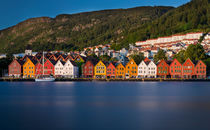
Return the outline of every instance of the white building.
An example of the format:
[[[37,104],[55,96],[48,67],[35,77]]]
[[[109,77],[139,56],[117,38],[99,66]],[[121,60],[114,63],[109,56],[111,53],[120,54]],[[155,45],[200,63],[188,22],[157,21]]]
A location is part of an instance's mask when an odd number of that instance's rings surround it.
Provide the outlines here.
[[[152,61],[151,60],[147,66],[148,70],[147,69],[148,74],[147,72],[147,77],[154,78],[156,78],[157,72],[157,68],[156,64]]]
[[[148,58],[151,57],[151,51],[148,50],[143,52],[145,58],[146,57]]]
[[[79,74],[79,70],[75,62],[68,60],[65,64],[63,70],[63,76],[66,77],[73,78],[77,78]]]
[[[124,56],[127,56],[128,52],[129,51],[124,48],[120,50],[120,54]]]
[[[148,69],[148,68],[147,64],[143,61],[138,65],[138,76],[139,78],[143,78],[147,77]]]
[[[31,57],[32,53],[32,50],[31,49],[27,49],[26,51],[25,49],[25,55],[30,55]]]
[[[55,64],[54,70],[55,68],[54,74],[55,72],[55,76],[63,76],[64,72],[63,71],[65,62],[64,62],[60,60],[56,62],[58,63]]]

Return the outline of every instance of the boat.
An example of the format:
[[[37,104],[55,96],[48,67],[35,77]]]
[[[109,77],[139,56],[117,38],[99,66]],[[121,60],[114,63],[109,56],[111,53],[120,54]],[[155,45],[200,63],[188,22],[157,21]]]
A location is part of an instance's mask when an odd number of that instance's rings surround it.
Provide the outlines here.
[[[53,77],[45,77],[41,78],[36,78],[35,81],[38,82],[50,82],[55,81],[55,78]]]
[[[34,80],[37,82],[50,82],[55,81],[55,78],[51,76],[47,77],[44,76],[44,51],[43,53],[43,57],[42,62],[43,68],[42,72],[43,70],[42,75],[41,77],[38,77]]]

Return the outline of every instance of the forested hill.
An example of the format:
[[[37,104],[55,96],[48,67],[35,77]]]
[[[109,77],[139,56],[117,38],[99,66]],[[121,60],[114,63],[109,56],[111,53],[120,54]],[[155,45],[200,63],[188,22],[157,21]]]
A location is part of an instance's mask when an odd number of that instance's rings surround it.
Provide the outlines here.
[[[210,32],[210,0],[191,0],[191,2],[169,11],[156,20],[152,21],[152,23],[147,24],[142,27],[134,29],[128,34],[126,36],[122,41],[124,44],[128,42],[134,42],[147,39],[150,38],[156,38],[162,36],[166,36],[178,33],[184,33],[196,31]]]
[[[133,43],[150,38],[155,38],[161,36],[166,36],[178,33],[183,33],[197,31],[210,32],[210,0],[191,0],[191,2],[176,8],[170,7],[140,7],[128,9],[107,10],[75,14],[71,15],[66,14],[60,15],[54,18],[45,17],[29,19],[10,28],[0,31],[0,53],[13,52],[11,53],[22,52],[29,44],[34,51],[47,50],[62,50],[66,51],[78,49],[83,49],[81,48],[100,44],[117,43],[112,45],[117,49],[128,46],[129,43]]]
[[[120,43],[126,36],[129,32],[140,28],[147,23],[149,23],[158,18],[173,8],[174,7],[164,7],[160,6],[158,7],[140,7],[128,9],[105,10],[101,11],[89,12],[82,13],[69,15],[67,14],[59,15],[54,18],[45,17],[35,18],[29,19],[20,23],[15,26],[0,31],[0,53],[5,53],[10,52],[12,53],[23,52],[26,47],[30,45],[34,51],[47,50],[64,50],[68,51],[70,50],[81,49],[84,47],[100,44],[115,43]]]

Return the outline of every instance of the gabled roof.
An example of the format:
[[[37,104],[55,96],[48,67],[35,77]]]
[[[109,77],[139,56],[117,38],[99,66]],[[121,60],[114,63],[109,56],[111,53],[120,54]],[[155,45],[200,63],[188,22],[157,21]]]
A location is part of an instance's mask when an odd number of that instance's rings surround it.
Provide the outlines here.
[[[90,56],[86,58],[86,62],[89,61],[91,61],[94,66],[100,61],[96,58],[91,56]]]
[[[183,64],[181,65],[183,65],[188,61],[190,61],[194,66],[194,64],[190,58],[187,58]]]
[[[108,67],[111,63],[115,68],[117,65],[117,63],[115,62],[110,62],[107,66]]]
[[[54,65],[58,62],[53,59],[47,59]]]
[[[199,62],[202,62],[206,67],[206,64],[201,60],[199,60],[193,63],[195,64],[193,65],[197,66]]]
[[[116,66],[117,68],[120,64],[124,67],[126,66],[124,65],[120,62],[121,63],[117,63]]]
[[[151,61],[147,61],[144,63],[148,66]]]
[[[58,52],[59,53],[54,54],[54,55],[57,59],[61,54],[62,56],[62,54]]]
[[[19,59],[19,60],[16,61],[22,66],[25,62],[25,61]]]
[[[28,56],[27,58],[26,56],[26,60],[28,58],[35,66],[38,62],[38,61],[34,59],[33,58],[32,56]],[[25,61],[24,65],[26,63]]]
[[[65,63],[65,64],[69,61],[73,66],[77,66],[77,63],[71,60],[67,60]]]
[[[61,60],[59,60],[55,63],[57,64],[59,62],[63,65],[65,65],[66,62]]]

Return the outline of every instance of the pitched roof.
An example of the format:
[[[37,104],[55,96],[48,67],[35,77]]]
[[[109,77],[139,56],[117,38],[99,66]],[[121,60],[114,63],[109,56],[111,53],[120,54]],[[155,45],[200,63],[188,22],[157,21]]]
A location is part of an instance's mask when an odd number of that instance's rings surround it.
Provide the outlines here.
[[[90,61],[94,64],[92,65],[96,65],[99,61],[97,58],[90,56],[88,56],[86,59],[86,61]]]
[[[53,59],[47,59],[54,65],[58,62]]]
[[[22,60],[17,60],[17,61],[21,66],[26,62]]]
[[[148,64],[152,61],[146,61],[145,64],[148,65],[150,65]]]

